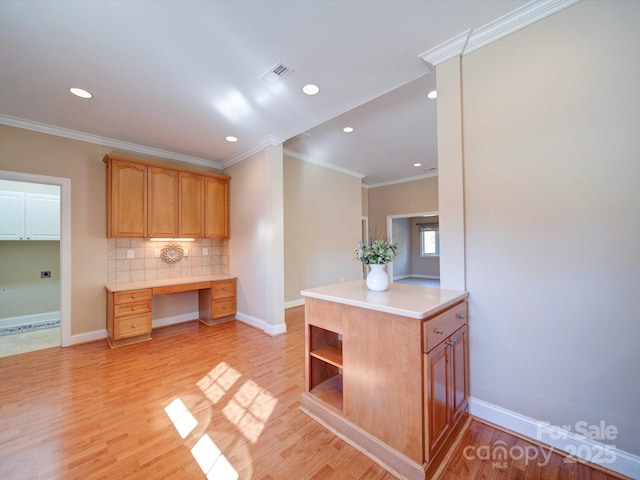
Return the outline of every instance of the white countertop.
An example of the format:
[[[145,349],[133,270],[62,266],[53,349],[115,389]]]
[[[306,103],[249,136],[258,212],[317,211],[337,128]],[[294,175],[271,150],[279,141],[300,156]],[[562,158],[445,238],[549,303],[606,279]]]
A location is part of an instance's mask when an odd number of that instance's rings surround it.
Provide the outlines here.
[[[461,291],[395,283],[392,283],[386,292],[377,292],[369,291],[364,280],[350,281],[301,291],[302,296],[324,300],[418,319],[423,319],[429,316],[459,302],[468,296],[467,292]]]
[[[222,281],[237,278],[237,275],[225,274],[213,274],[211,275],[173,278],[158,280],[153,280],[138,282],[111,284],[106,284],[106,290],[109,292],[116,292],[130,290],[169,286],[212,281]]]

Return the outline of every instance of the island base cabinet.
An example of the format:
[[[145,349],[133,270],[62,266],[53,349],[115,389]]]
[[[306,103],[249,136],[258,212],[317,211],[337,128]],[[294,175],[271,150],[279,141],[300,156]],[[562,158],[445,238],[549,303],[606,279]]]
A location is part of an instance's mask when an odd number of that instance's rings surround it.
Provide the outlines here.
[[[425,461],[429,462],[439,451],[464,412],[468,409],[467,394],[467,348],[466,327],[464,326],[424,355],[424,366],[425,404],[424,408],[425,426]]]
[[[424,320],[316,298],[305,298],[305,391],[301,400],[301,410],[374,460],[399,478],[417,480],[431,478],[463,423],[463,415],[467,410],[467,367],[466,300],[435,312]]]

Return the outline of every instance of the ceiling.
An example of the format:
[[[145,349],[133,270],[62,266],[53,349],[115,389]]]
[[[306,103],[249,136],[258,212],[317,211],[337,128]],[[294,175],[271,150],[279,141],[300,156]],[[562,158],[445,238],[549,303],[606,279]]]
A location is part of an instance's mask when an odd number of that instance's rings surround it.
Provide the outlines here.
[[[37,128],[52,126],[57,133],[80,132],[104,142],[156,150],[162,155],[221,168],[267,145],[284,141],[286,151],[303,159],[331,166],[362,176],[364,184],[378,184],[431,173],[436,166],[436,103],[424,97],[435,85],[435,78],[419,55],[472,28],[479,27],[525,4],[519,0],[364,0],[144,1],[40,1],[4,0],[0,2],[0,123]],[[272,86],[260,77],[279,62],[294,70]],[[82,87],[95,96],[87,101],[69,94],[69,87]],[[301,87],[309,82],[320,86],[321,92],[313,97],[302,94]],[[240,140],[232,144],[224,139],[231,134]],[[354,133],[342,133],[343,126],[353,126]],[[293,138],[306,131],[310,136]]]

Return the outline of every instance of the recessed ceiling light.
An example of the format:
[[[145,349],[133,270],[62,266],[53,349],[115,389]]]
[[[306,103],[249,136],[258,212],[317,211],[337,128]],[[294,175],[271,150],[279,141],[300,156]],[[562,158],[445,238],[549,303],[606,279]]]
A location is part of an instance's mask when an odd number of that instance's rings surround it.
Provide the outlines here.
[[[226,139],[228,142],[237,142],[238,140],[238,138],[234,136],[227,136]]]
[[[414,163],[413,166],[416,167],[420,167],[423,165],[420,163]]]
[[[436,99],[437,97],[437,90],[432,90],[427,94],[427,98],[430,99]]]
[[[317,85],[313,84],[307,84],[302,89],[305,94],[310,95],[315,95],[319,93],[320,89]]]
[[[80,88],[73,87],[68,89],[73,94],[77,96],[82,98],[87,99],[93,98],[93,95],[89,92],[85,90]]]
[[[353,127],[344,127],[343,130],[343,132],[348,133],[352,133],[354,131]]]

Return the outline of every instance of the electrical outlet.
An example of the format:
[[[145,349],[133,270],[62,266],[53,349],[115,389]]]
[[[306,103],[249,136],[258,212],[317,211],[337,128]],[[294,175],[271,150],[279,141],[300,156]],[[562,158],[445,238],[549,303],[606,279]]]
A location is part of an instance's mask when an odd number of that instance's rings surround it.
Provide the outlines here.
[[[154,255],[157,259],[158,258],[161,256],[161,250],[159,249],[155,249],[154,251]]]
[[[209,249],[207,247],[203,247],[203,256],[208,256],[209,254]]]
[[[134,257],[134,251],[133,249],[129,249],[128,251],[127,249],[127,259],[133,259]]]
[[[41,271],[41,278],[51,278],[51,271]]]
[[[11,289],[6,287],[5,287],[1,289],[2,294],[3,293],[7,293],[11,292]]]

